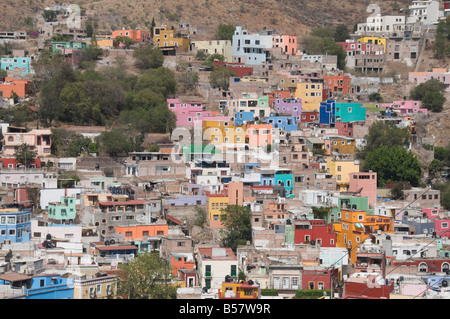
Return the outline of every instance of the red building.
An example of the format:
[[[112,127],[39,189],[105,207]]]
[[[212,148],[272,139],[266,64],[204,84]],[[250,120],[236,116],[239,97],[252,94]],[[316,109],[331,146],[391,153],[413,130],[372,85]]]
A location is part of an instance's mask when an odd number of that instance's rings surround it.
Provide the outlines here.
[[[269,104],[273,109],[276,98],[277,99],[280,99],[291,98],[291,92],[288,90],[277,90],[265,95],[267,95],[269,98]]]
[[[315,110],[313,111],[309,111],[305,110],[303,111],[302,111],[300,127],[302,128],[309,127],[311,123],[319,123],[319,111]]]
[[[18,163],[20,167],[21,165],[21,164],[17,162],[15,158],[5,158],[1,159],[3,163],[2,167],[5,168],[13,169],[18,168]],[[28,168],[41,168],[41,160],[38,158],[36,158],[33,162],[27,165]]]
[[[336,247],[336,233],[333,232],[333,225],[327,225],[324,220],[296,220],[294,223],[294,240],[295,244],[308,244],[308,243],[321,245],[321,247]]]
[[[324,80],[324,86],[330,88],[331,92],[336,93],[340,93],[346,95],[350,94],[351,92],[351,79],[349,76],[342,74],[337,74],[339,75],[324,76],[326,75],[323,76]]]
[[[249,76],[253,75],[253,67],[249,67],[247,66],[243,63],[233,63],[217,61],[213,61],[213,68],[215,68],[218,66],[222,66],[235,72],[237,77],[241,78],[245,76]]]
[[[332,269],[302,269],[302,277],[303,289],[316,290],[314,289],[326,290],[330,290],[333,284],[333,290],[336,290],[337,285],[339,282],[339,271],[336,267]]]
[[[387,282],[380,274],[374,273],[362,272],[358,272],[351,275],[349,279],[346,280],[344,287],[344,293],[342,299],[390,299],[390,294],[394,289],[394,282]]]

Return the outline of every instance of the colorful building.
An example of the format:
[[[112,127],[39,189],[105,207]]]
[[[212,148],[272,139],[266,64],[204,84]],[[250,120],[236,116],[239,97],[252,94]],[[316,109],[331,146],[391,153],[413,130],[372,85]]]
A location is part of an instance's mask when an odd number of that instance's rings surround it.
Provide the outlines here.
[[[368,215],[366,211],[342,209],[341,212],[341,219],[340,223],[334,223],[334,229],[337,234],[337,247],[343,247],[349,249],[349,258],[353,264],[356,260],[356,250],[364,241],[370,237],[370,235],[379,231],[383,233],[394,233],[394,221],[391,217],[372,215]]]
[[[259,284],[256,283],[251,280],[245,281],[235,281],[227,280],[222,283],[222,287],[218,291],[218,299],[244,299],[248,300],[261,298],[261,293]]]
[[[241,148],[245,146],[245,127],[235,127],[233,121],[229,120],[224,120],[208,119],[203,121],[203,140],[214,145],[217,149],[225,149],[229,147],[234,148],[234,147]]]
[[[332,155],[332,153],[345,154],[355,154],[356,152],[356,140],[353,138],[344,137],[340,136],[329,136],[331,137],[324,138],[324,143],[325,155]]]
[[[280,114],[288,115],[294,117],[295,117],[297,122],[300,122],[301,118],[302,110],[302,100],[297,98],[276,98],[274,101],[273,107],[274,111]]]
[[[253,74],[253,67],[246,66],[244,63],[234,63],[228,62],[214,61],[213,64],[213,68],[215,71],[217,67],[224,67],[234,72],[236,77],[241,78],[247,76],[252,76]]]
[[[357,38],[357,42],[362,43],[372,44],[377,45],[383,45],[383,51],[385,54],[386,50],[386,38],[382,37],[372,36],[366,36],[358,39]]]
[[[149,31],[139,30],[127,29],[129,30],[124,29],[122,30],[113,30],[111,38],[114,39],[120,36],[125,36],[132,39],[135,43],[139,43],[152,40],[151,39],[151,32]]]
[[[443,68],[435,68],[430,72],[410,72],[408,77],[409,81],[410,82],[416,85],[418,85],[426,82],[431,79],[436,79],[441,82],[445,84],[445,89],[448,93],[450,90],[450,73],[447,69]]]
[[[25,97],[30,93],[31,85],[31,81],[27,80],[14,79],[14,78],[9,77],[5,77],[2,82],[2,78],[0,78],[0,93],[1,91],[0,97],[5,98],[12,98],[14,92],[19,98],[23,98]]]
[[[272,145],[272,125],[268,124],[250,124],[246,126],[246,144],[251,148],[264,147],[268,145]]]
[[[336,75],[323,76],[324,82],[324,86],[330,88],[331,92],[339,94],[347,95],[351,93],[351,80],[350,76],[341,73]]]
[[[226,62],[232,62],[232,51],[231,40],[197,40],[190,42],[190,51],[204,52],[208,55],[216,54],[220,54],[224,57]]]
[[[76,217],[76,208],[75,197],[61,196],[59,202],[48,202],[48,218],[61,221],[73,221]]]
[[[228,207],[228,196],[225,194],[207,194],[208,210],[208,223],[210,228],[224,228],[220,220],[220,216],[224,212],[222,211]]]
[[[16,69],[20,69],[22,77],[30,73],[32,69],[31,66],[32,58],[30,57],[13,57],[9,58],[4,56],[1,60],[0,65],[0,69],[6,71],[13,71]]]
[[[336,121],[345,122],[364,122],[366,119],[366,108],[361,105],[361,103],[335,103],[336,112],[335,110]]]
[[[324,85],[324,80],[320,78],[315,79],[311,79],[307,81],[301,81],[296,84],[296,88],[293,97],[297,98],[302,100],[302,110],[312,111],[313,110],[319,110],[320,104],[324,99],[323,95]]]
[[[63,54],[64,54],[66,50],[72,50],[76,49],[81,50],[88,47],[89,46],[88,44],[84,42],[64,41],[53,41],[52,44],[52,52],[54,53],[59,52]]]
[[[421,108],[421,101],[412,101],[408,100],[410,101],[394,101],[391,103],[384,103],[379,105],[380,108],[385,108],[386,110],[390,110],[390,112],[396,112],[400,113],[401,116],[415,114],[419,112],[426,114],[429,112],[426,108]]]
[[[163,236],[168,235],[168,228],[169,228],[167,223],[156,223],[154,224],[139,225],[127,226],[116,226],[116,234],[120,237],[125,239],[123,240],[138,241],[148,239],[148,237],[152,237]]]
[[[189,51],[189,38],[184,35],[180,33],[173,27],[168,28],[167,26],[159,26],[153,28],[153,43],[160,48],[175,47],[180,47],[184,51]]]
[[[375,206],[377,199],[377,172],[360,172],[358,173],[349,173],[349,187],[348,192],[359,193],[359,196],[366,197],[368,198],[369,207],[373,208]]]
[[[4,134],[3,143],[3,155],[7,157],[13,157],[14,155],[22,144],[27,144],[32,151],[36,151],[37,156],[46,156],[50,155],[52,142],[51,141],[51,129],[34,129],[30,131],[23,133],[19,133],[9,132]]]
[[[0,209],[0,241],[5,243],[5,240],[13,242],[30,242],[31,222],[31,211],[26,210],[20,211],[17,209]]]
[[[272,125],[273,130],[274,129],[278,129],[286,131],[284,132],[289,132],[298,130],[297,118],[293,116],[278,116],[275,114],[271,114],[270,116],[265,118],[264,121],[268,124]]]
[[[296,55],[297,53],[298,37],[293,35],[284,35],[274,34],[272,38],[272,45],[274,49],[279,48],[281,52],[281,53],[289,55]]]
[[[269,97],[264,95],[256,98],[254,98],[247,96],[241,99],[232,99],[227,101],[227,108],[229,115],[236,118],[235,114],[241,112],[250,112],[254,114],[253,118],[256,119],[256,118],[261,119],[270,115]]]
[[[82,276],[79,278],[74,279],[73,285],[74,287],[74,299],[115,299],[117,291],[117,285],[118,279],[116,275],[105,272],[99,272],[93,276]]]
[[[337,191],[347,191],[349,186],[350,174],[352,173],[356,173],[360,171],[360,166],[359,161],[355,160],[346,160],[334,158],[330,156],[327,159],[327,172],[331,174],[332,176],[336,177]]]
[[[232,50],[233,62],[244,63],[247,65],[260,65],[264,63],[269,59],[272,46],[272,35],[265,31],[259,33],[251,34],[240,26],[236,26],[234,34],[232,38]]]
[[[327,223],[323,220],[295,220],[294,225],[295,233],[294,231],[295,240],[295,244],[303,244],[320,245],[320,247],[336,247],[336,234],[333,230],[333,225]]]

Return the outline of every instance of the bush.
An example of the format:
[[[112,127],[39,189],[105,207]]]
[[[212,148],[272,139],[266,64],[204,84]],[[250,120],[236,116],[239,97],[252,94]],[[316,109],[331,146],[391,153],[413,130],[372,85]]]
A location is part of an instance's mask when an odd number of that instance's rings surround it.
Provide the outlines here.
[[[319,299],[319,298],[324,296],[324,294],[325,292],[328,296],[332,293],[331,292],[330,290],[297,290],[295,295],[294,299]]]

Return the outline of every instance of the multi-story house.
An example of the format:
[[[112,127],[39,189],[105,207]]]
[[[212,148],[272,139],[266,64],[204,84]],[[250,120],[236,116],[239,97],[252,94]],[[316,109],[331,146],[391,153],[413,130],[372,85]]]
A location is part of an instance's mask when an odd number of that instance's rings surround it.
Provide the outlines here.
[[[324,89],[324,78],[319,78],[309,77],[311,78],[306,78],[299,81],[296,85],[295,93],[293,95],[294,97],[302,100],[302,110],[305,111],[319,110],[320,104],[324,99],[323,95]]]
[[[21,73],[22,77],[31,73],[32,69],[31,65],[32,59],[31,57],[14,57],[10,58],[6,57],[2,57],[1,60],[1,70],[9,71],[13,71],[17,69],[22,72]]]
[[[24,79],[15,79],[11,77],[5,77],[4,79],[0,78],[0,93],[1,91],[0,97],[5,98],[10,98],[14,97],[14,93],[20,98],[24,98],[30,93],[31,87],[31,81]]]
[[[3,155],[6,157],[12,157],[18,151],[19,147],[23,144],[27,144],[32,151],[36,151],[37,156],[46,156],[50,155],[51,151],[51,129],[34,129],[30,131],[22,133],[23,132],[9,132],[4,134],[3,141]]]
[[[333,156],[329,156],[327,159],[327,172],[336,177],[337,190],[344,191],[348,190],[350,178],[350,173],[356,173],[360,171],[360,166],[359,161],[351,159],[344,159]]]
[[[267,31],[256,34],[251,34],[240,26],[236,26],[235,32],[232,39],[232,50],[233,62],[244,63],[248,65],[261,65],[270,59],[271,55],[270,51],[273,46],[273,35]]]
[[[73,280],[73,294],[74,292],[73,299],[115,299],[117,292],[118,287],[117,286],[118,279],[116,275],[105,272],[99,272],[94,275],[85,275],[77,277]]]
[[[246,142],[250,148],[266,147],[268,145],[273,145],[272,136],[272,125],[268,124],[250,124],[246,126]]]
[[[391,103],[385,103],[379,104],[379,107],[384,108],[386,108],[386,110],[390,110],[392,112],[398,112],[401,116],[408,115],[406,116],[411,115],[421,112],[425,114],[429,111],[425,108],[421,108],[421,101],[413,101],[407,100],[409,101],[394,101]]]
[[[413,0],[411,5],[408,7],[409,11],[409,16],[406,21],[408,23],[414,23],[418,22],[424,25],[433,25],[439,22],[439,19],[444,16],[444,12],[439,10],[440,6],[440,1],[424,0]]]
[[[324,138],[324,145],[325,155],[332,155],[333,153],[344,154],[353,154],[353,156],[356,152],[356,140],[353,138],[338,136],[329,136]]]
[[[335,95],[347,95],[351,93],[351,78],[347,75],[346,75],[342,73],[340,74],[325,76],[323,76],[324,82],[324,86],[330,88],[331,92]]]
[[[70,224],[76,217],[76,213],[77,213],[75,200],[75,196],[70,197],[66,196],[61,196],[59,202],[48,202],[48,218],[65,223],[67,220]]]
[[[274,34],[272,40],[273,44],[273,48],[279,48],[281,52],[281,53],[291,55],[296,55],[297,51],[298,37],[293,35],[284,35]]]
[[[195,255],[197,262],[197,267],[199,283],[201,287],[205,287],[208,289],[216,290],[221,288],[221,284],[225,279],[226,276],[230,276],[230,279],[237,279],[238,273],[238,261],[235,254],[230,248],[226,247],[212,246],[208,247],[202,246],[195,247]]]
[[[232,62],[232,46],[230,40],[195,40],[190,42],[190,51],[195,53],[199,52],[203,52],[209,55],[216,54],[221,54],[224,58],[226,62]]]
[[[309,244],[314,245],[316,244],[322,247],[336,247],[336,234],[333,230],[333,225],[327,223],[323,220],[294,220],[295,238],[295,244]]]
[[[264,118],[265,123],[269,124],[271,125],[273,129],[278,129],[288,133],[289,132],[294,131],[298,129],[297,118],[298,117],[292,116],[284,116],[271,113],[269,117]]]
[[[297,123],[300,122],[301,118],[302,108],[302,100],[297,98],[276,98],[274,101],[273,107],[274,111],[280,114],[290,115],[291,116],[296,118]]]
[[[389,234],[394,233],[394,222],[392,218],[384,216],[368,215],[366,211],[343,209],[341,212],[341,223],[334,223],[334,228],[337,234],[337,247],[347,247],[349,250],[349,258],[354,264],[356,260],[356,249],[369,237],[371,233],[375,233],[378,231]]]
[[[239,127],[234,126],[234,122],[230,120],[223,120],[209,119],[203,121],[203,140],[214,145],[217,149],[238,148],[244,148],[245,144],[245,128],[238,126]]]
[[[376,203],[377,199],[377,172],[359,172],[357,173],[349,173],[349,187],[348,191],[350,192],[357,193],[361,196],[368,197],[369,207],[373,208]]]
[[[120,36],[124,36],[132,39],[136,43],[140,43],[148,41],[152,40],[151,39],[151,33],[150,31],[129,29],[124,29],[120,30],[113,30],[111,38],[114,39]]]
[[[182,32],[177,32],[177,30],[173,27],[168,28],[167,26],[158,26],[153,28],[153,43],[161,49],[175,47],[179,47],[185,52],[189,50],[189,35]]]
[[[404,190],[405,201],[410,202],[412,207],[431,208],[440,208],[440,191],[438,190],[418,188],[413,187],[412,189],[408,190]]]
[[[450,73],[447,69],[443,68],[435,68],[430,72],[410,72],[409,75],[409,82],[414,83],[412,84],[418,85],[428,81],[428,80],[432,79],[436,79],[441,82],[445,84],[445,89],[448,93],[450,90]]]
[[[17,209],[0,209],[0,241],[3,242],[7,241],[14,242],[30,242],[31,224],[31,211],[26,210],[20,211]]]

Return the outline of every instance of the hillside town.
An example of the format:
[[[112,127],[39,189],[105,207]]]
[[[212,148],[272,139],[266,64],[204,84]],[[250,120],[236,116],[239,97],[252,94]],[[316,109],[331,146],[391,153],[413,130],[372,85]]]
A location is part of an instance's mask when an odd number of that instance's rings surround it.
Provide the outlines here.
[[[450,258],[450,147],[449,130],[431,134],[427,127],[439,127],[448,115],[450,92],[450,70],[439,48],[450,40],[450,1],[412,0],[408,8],[396,8],[397,15],[384,15],[374,3],[352,30],[333,26],[313,29],[307,37],[271,29],[253,30],[243,25],[220,25],[215,36],[207,37],[195,22],[154,23],[146,29],[119,27],[110,34],[96,31],[94,10],[64,3],[54,4],[27,20],[30,29],[0,31],[0,124],[1,128],[0,181],[0,299],[293,299],[450,299]],[[145,271],[153,281],[143,288],[138,278]],[[433,64],[425,55],[434,52]],[[447,38],[440,38],[443,29],[448,30]]]

